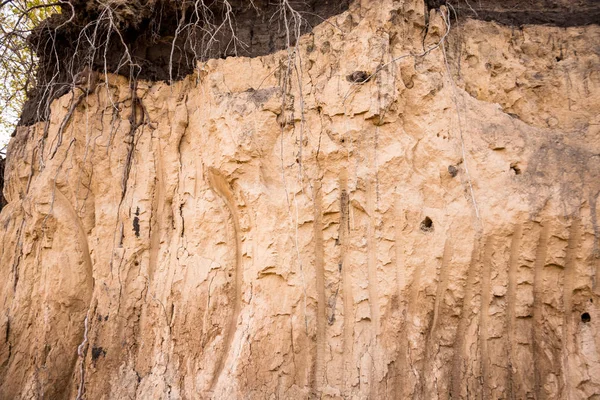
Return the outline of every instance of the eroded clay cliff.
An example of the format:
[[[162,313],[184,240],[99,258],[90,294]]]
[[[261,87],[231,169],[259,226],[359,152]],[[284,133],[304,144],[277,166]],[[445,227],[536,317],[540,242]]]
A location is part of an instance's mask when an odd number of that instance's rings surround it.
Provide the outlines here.
[[[175,399],[351,398],[424,399],[591,399],[600,396],[600,258],[597,198],[600,192],[600,27],[507,26],[467,19],[448,28],[447,9],[430,10],[426,29],[423,1],[362,0],[318,26],[299,41],[297,53],[282,52],[253,58],[233,57],[199,63],[193,75],[170,85],[139,80],[136,85],[117,75],[99,76],[99,85],[68,114],[81,92],[79,88],[53,102],[48,130],[43,122],[19,129],[9,146],[4,193],[9,203],[0,213],[0,398]]]

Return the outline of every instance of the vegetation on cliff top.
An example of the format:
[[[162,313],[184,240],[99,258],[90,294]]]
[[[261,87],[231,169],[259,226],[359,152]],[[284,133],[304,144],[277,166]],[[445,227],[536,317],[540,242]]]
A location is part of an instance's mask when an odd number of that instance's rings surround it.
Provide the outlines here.
[[[4,54],[0,73],[5,89],[0,100],[2,115],[0,130],[11,131],[18,116],[20,125],[28,125],[48,119],[50,101],[70,91],[78,73],[86,67],[93,70],[124,75],[132,81],[138,79],[171,81],[180,79],[192,73],[198,61],[231,56],[255,56],[267,54],[293,45],[299,36],[327,18],[346,9],[351,0],[326,1],[312,0],[295,1],[289,0],[105,0],[0,0],[0,12],[3,18],[0,36],[0,49]]]
[[[28,94],[36,87],[35,72],[36,59],[35,53],[29,44],[27,38],[33,29],[52,14],[60,11],[58,4],[50,0],[6,0],[0,2],[0,138],[0,148],[3,148],[8,140],[8,135],[13,131]]]
[[[128,76],[131,80],[140,79],[171,81],[180,79],[192,73],[198,61],[229,56],[255,56],[267,54],[293,45],[299,36],[329,17],[345,10],[352,0],[0,0],[0,149],[5,145],[16,124],[27,125],[48,119],[50,101],[70,91],[77,73],[86,68]],[[519,0],[480,0],[476,2],[461,0],[424,0],[425,8],[438,8],[445,3],[456,15],[496,21],[510,25],[545,24],[568,26],[598,23],[600,16],[600,6],[596,0],[534,0],[526,2]]]

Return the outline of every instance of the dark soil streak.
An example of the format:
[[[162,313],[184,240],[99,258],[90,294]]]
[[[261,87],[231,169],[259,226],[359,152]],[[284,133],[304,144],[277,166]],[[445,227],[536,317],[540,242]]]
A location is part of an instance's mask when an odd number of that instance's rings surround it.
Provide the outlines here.
[[[580,26],[600,23],[600,3],[596,0],[532,0],[528,1],[518,0],[425,0],[429,9],[436,9],[443,5],[451,5],[457,18],[470,18],[488,21],[495,21],[505,25],[513,26],[532,25],[552,25],[562,27]]]

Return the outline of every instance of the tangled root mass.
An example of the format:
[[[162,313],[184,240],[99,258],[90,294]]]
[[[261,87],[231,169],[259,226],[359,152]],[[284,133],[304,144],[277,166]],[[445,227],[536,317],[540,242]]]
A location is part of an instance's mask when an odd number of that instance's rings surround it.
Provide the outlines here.
[[[130,78],[169,82],[181,79],[193,72],[197,61],[234,56],[254,57],[271,53],[293,44],[299,35],[305,33],[330,16],[341,13],[348,8],[350,0],[114,0],[110,2],[95,0],[71,0],[62,4],[62,13],[52,16],[35,29],[29,39],[39,59],[36,90],[29,94],[19,125],[29,125],[48,118],[50,101],[70,91],[75,75],[87,66],[94,70],[124,75]]]

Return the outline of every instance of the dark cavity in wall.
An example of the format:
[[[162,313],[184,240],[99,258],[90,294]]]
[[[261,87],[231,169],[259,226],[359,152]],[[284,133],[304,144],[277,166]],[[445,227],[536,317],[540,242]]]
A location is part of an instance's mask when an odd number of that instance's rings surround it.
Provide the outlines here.
[[[93,346],[92,349],[92,360],[95,361],[100,357],[106,355],[106,350],[101,347],[97,346]]]
[[[19,124],[26,126],[48,118],[50,102],[71,90],[74,76],[87,65],[98,71],[121,74],[129,78],[156,81],[180,80],[194,71],[197,61],[234,56],[254,57],[268,54],[295,44],[297,33],[304,34],[323,21],[348,9],[351,0],[291,0],[287,2],[268,0],[202,0],[186,1],[154,0],[125,0],[110,2],[95,0],[69,0],[61,3],[62,13],[46,20],[33,32],[29,39],[39,57],[38,86],[29,96],[29,100],[25,106]]]
[[[581,316],[581,320],[583,323],[587,323],[591,321],[591,317],[589,313],[587,312],[583,312]]]
[[[427,9],[436,9],[446,4],[457,18],[471,18],[489,21],[493,21],[512,26],[519,26],[533,24],[537,25],[542,24],[553,25],[562,27],[577,26],[600,23],[600,1],[596,0],[425,0]]]
[[[136,237],[140,237],[140,226],[139,219],[140,211],[139,207],[137,207],[133,221],[133,229],[136,236]]]
[[[421,223],[420,225],[420,229],[424,232],[433,232],[434,228],[433,222],[431,218],[430,217],[426,217]]]

